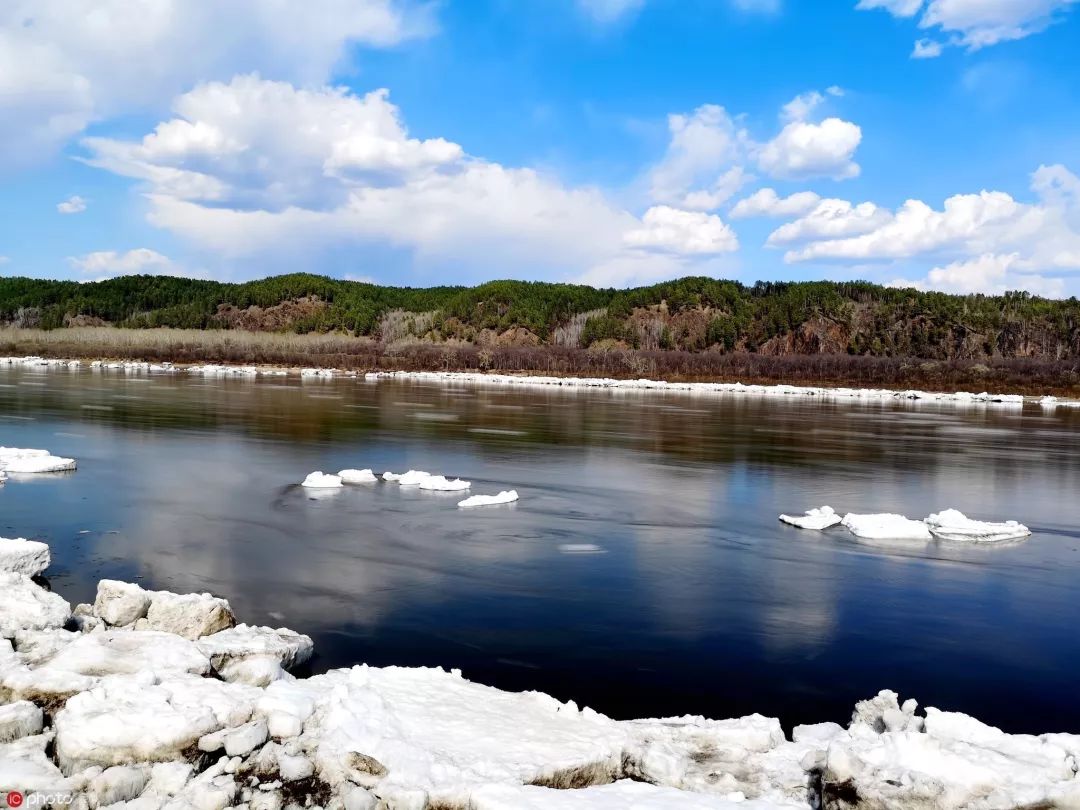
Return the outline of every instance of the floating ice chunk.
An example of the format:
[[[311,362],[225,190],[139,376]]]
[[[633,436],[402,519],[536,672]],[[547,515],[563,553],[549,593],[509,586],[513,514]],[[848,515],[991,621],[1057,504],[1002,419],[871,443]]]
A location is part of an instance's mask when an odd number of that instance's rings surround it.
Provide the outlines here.
[[[496,495],[478,495],[472,496],[463,500],[458,504],[459,508],[469,508],[505,504],[511,503],[518,500],[518,493],[514,490],[500,492]]]
[[[384,472],[383,476],[383,480],[388,482],[397,483],[401,486],[406,487],[413,487],[418,486],[423,482],[433,476],[425,471],[411,470],[402,474],[397,474],[390,472]]]
[[[71,471],[76,469],[76,463],[74,459],[47,455],[43,456],[25,456],[9,459],[5,464],[5,471],[9,473],[32,474],[49,473]]]
[[[930,530],[924,522],[912,520],[902,516],[893,514],[875,514],[861,515],[848,513],[841,522],[857,537],[873,540],[931,540]]]
[[[787,810],[806,809],[806,802],[798,803],[746,800],[739,794],[730,796],[708,795],[627,780],[621,780],[613,783],[574,790],[563,790],[534,786],[488,785],[473,791],[469,807],[473,810]]]
[[[281,677],[282,670],[287,670],[306,662],[313,654],[313,643],[309,637],[285,628],[254,627],[241,624],[235,627],[201,638],[197,643],[201,651],[209,657],[215,671],[226,681],[244,683],[254,686],[265,686]]]
[[[56,731],[56,756],[62,770],[69,774],[97,764],[102,767],[143,762],[158,762],[182,759],[182,752],[205,735],[223,728],[232,728],[248,722],[261,689],[191,675],[170,677],[156,681],[150,674],[104,678],[99,686],[70,698],[53,720]]]
[[[378,479],[370,469],[357,470],[355,469],[346,469],[339,471],[338,476],[344,484],[363,484],[376,482]]]
[[[0,571],[0,638],[12,638],[19,630],[26,629],[36,630],[62,627],[71,615],[70,604],[57,594],[45,590],[22,573]]]
[[[805,512],[803,516],[791,516],[783,514],[778,517],[780,521],[803,529],[822,530],[842,523],[842,518],[828,505],[817,508],[813,508]]]
[[[441,475],[432,475],[419,482],[419,487],[421,490],[434,491],[443,491],[450,492],[467,490],[471,487],[471,482],[459,479],[455,479],[451,480]]]
[[[302,487],[313,488],[321,488],[325,489],[342,487],[342,478],[335,475],[325,474],[320,471],[316,471],[309,474],[302,483]]]
[[[599,554],[604,552],[603,548],[595,544],[560,544],[557,549],[564,554]]]
[[[45,543],[18,538],[11,539],[5,538],[0,538],[0,571],[16,572],[33,577],[43,572],[50,564],[50,548]]]
[[[993,542],[1023,538],[1031,534],[1029,529],[1016,521],[996,522],[982,522],[968,518],[956,509],[949,509],[939,513],[931,514],[925,521],[933,535],[943,539],[982,542]]]

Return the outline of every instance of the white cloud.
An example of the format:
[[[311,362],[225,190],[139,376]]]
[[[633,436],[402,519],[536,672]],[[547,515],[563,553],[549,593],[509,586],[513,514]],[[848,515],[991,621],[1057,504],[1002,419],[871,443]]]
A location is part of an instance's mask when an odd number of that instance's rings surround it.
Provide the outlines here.
[[[77,214],[85,211],[87,206],[85,201],[80,195],[74,195],[56,205],[57,211],[62,214]]]
[[[924,0],[860,0],[857,4],[856,8],[860,10],[883,9],[888,11],[895,16],[902,17],[911,17],[918,13],[923,4]]]
[[[974,272],[962,264],[947,272],[951,262],[967,262],[986,255],[1012,256],[1007,270],[1026,273],[1080,271],[1080,179],[1062,165],[1042,166],[1032,174],[1031,186],[1038,200],[1026,204],[999,190],[956,195],[946,199],[940,211],[919,200],[909,200],[893,213],[868,204],[861,222],[862,232],[853,234],[846,229],[861,221],[855,215],[862,206],[852,207],[842,201],[825,201],[821,203],[838,203],[830,227],[839,225],[839,232],[828,230],[807,217],[781,227],[769,240],[774,243],[801,241],[806,243],[787,252],[786,261],[893,261],[925,258],[939,263],[937,283],[945,284],[959,272]]]
[[[988,253],[972,259],[955,261],[947,265],[931,269],[925,279],[912,281],[901,279],[891,281],[889,287],[911,287],[922,290],[932,290],[956,294],[971,294],[976,293],[999,295],[1008,291],[1023,290],[1045,297],[1058,298],[1065,296],[1065,285],[1063,279],[1011,272],[1021,264],[1019,254],[997,255]]]
[[[623,237],[628,247],[686,255],[705,255],[732,252],[738,250],[738,241],[734,231],[717,216],[697,211],[685,211],[666,206],[654,206],[644,213],[641,227],[628,232]]]
[[[751,195],[737,202],[730,211],[731,218],[802,216],[812,210],[821,199],[818,194],[808,191],[794,193],[785,198],[780,198],[773,188],[762,188]]]
[[[736,122],[723,107],[706,103],[690,114],[673,114],[668,117],[670,139],[665,156],[651,171],[650,180],[652,200],[666,203],[681,203],[692,189],[711,185],[719,174],[742,161],[753,143],[747,131]]]
[[[151,108],[207,77],[230,76],[239,70],[257,70],[272,77],[305,83],[324,82],[351,44],[386,47],[430,30],[429,5],[403,0],[233,0],[224,4],[209,0],[8,0],[0,5],[0,155],[7,165],[18,166],[49,155],[96,119]]]
[[[892,213],[869,202],[854,205],[848,201],[836,199],[822,199],[805,215],[776,229],[768,238],[767,244],[772,247],[823,239],[835,239],[868,233],[891,222],[893,218]]]
[[[899,17],[910,18],[923,11],[918,24],[921,29],[937,29],[950,36],[950,44],[962,46],[971,51],[1003,42],[1021,39],[1040,32],[1059,20],[1078,0],[930,0],[926,4],[921,0],[859,0],[856,9],[883,9]],[[917,58],[936,56],[942,45],[923,40],[916,44],[913,56]]]
[[[122,253],[115,251],[99,251],[90,253],[80,257],[71,257],[67,260],[71,266],[85,275],[93,276],[92,280],[96,280],[124,275],[142,274],[157,275],[181,275],[180,269],[166,256],[147,248],[138,248]]]
[[[782,107],[781,114],[782,119],[786,121],[806,121],[816,109],[825,101],[825,97],[819,91],[813,90],[799,95]]]
[[[910,57],[914,59],[932,59],[941,56],[944,50],[944,46],[942,42],[926,38],[915,41],[915,43]]]
[[[753,176],[748,174],[741,166],[735,166],[725,172],[718,178],[710,189],[705,189],[689,192],[682,198],[681,205],[686,209],[707,211],[716,209],[733,197],[742,187],[753,180]]]
[[[653,209],[643,221],[592,188],[570,188],[532,169],[507,167],[466,154],[460,146],[443,139],[411,137],[384,89],[360,97],[338,88],[300,89],[288,84],[243,75],[227,83],[204,84],[174,101],[175,115],[139,140],[84,138],[89,164],[141,181],[146,192],[149,222],[178,236],[197,249],[232,261],[248,258],[313,261],[320,251],[349,246],[405,251],[418,266],[436,269],[467,267],[475,273],[575,277],[603,268],[610,279],[620,268],[637,276],[674,274],[683,269],[679,257],[704,256],[738,243],[728,228],[716,217],[684,211],[669,221]]]
[[[831,116],[818,124],[802,121],[794,121],[786,125],[777,137],[764,146],[758,157],[758,166],[771,176],[784,179],[801,179],[813,177],[829,177],[839,180],[859,176],[860,168],[853,158],[862,138],[861,128],[855,124]]]
[[[638,12],[644,6],[645,0],[577,0],[579,8],[596,22],[602,24],[609,24]]]

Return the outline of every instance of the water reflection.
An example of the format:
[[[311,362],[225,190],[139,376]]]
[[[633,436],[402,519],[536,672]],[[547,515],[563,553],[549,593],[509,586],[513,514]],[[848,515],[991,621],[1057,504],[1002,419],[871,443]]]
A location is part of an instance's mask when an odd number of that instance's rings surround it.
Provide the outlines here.
[[[59,375],[17,369],[0,372],[0,444],[42,447],[80,459],[78,473],[8,482],[0,491],[0,526],[6,535],[40,536],[54,547],[54,587],[72,601],[89,601],[101,576],[136,579],[148,587],[213,591],[229,598],[245,621],[290,625],[316,637],[319,668],[358,662],[461,666],[470,677],[509,688],[541,688],[620,716],[693,712],[725,717],[757,709],[792,721],[844,719],[854,701],[887,687],[1021,731],[1080,728],[1072,682],[1080,657],[1074,614],[1080,591],[1080,538],[1073,494],[1080,483],[1076,412],[902,403],[841,404],[810,400],[768,401],[640,392],[531,391],[338,381],[150,379],[84,372]],[[869,545],[838,529],[818,535],[781,525],[776,515],[826,503],[842,510],[901,512],[917,518],[950,506],[980,517],[1021,519],[1036,531],[1023,543],[992,547],[945,543]],[[296,485],[312,469],[427,470],[473,481],[473,494],[516,488],[522,500],[507,507],[458,511],[458,496],[378,484],[315,492]]]

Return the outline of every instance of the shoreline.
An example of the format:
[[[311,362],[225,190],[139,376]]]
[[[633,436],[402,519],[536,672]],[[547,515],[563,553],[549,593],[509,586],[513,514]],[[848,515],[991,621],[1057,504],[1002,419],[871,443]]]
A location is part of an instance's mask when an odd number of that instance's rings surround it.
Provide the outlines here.
[[[177,594],[113,580],[100,580],[94,604],[72,605],[40,584],[51,558],[44,542],[0,539],[0,783],[11,790],[54,797],[54,803],[88,809],[127,801],[129,810],[241,807],[262,810],[319,806],[341,810],[620,810],[631,805],[648,810],[794,810],[857,808],[1070,806],[1080,798],[1080,734],[1009,735],[964,714],[919,707],[887,690],[857,704],[847,727],[831,722],[797,726],[787,736],[778,720],[757,714],[720,721],[695,716],[619,721],[536,692],[507,692],[468,681],[456,669],[353,666],[299,679],[289,674],[314,652],[310,638],[289,629],[240,625],[227,600],[208,594]]]
[[[0,367],[108,371],[154,374],[187,374],[200,376],[242,378],[298,376],[303,379],[362,379],[366,381],[392,380],[457,385],[483,385],[490,386],[661,392],[719,396],[723,395],[790,398],[807,397],[828,401],[865,402],[912,401],[944,402],[960,406],[987,405],[1022,407],[1024,403],[1036,403],[1047,409],[1080,407],[1080,399],[1062,398],[1048,394],[1027,395],[989,392],[940,391],[819,385],[808,386],[782,383],[694,382],[623,378],[542,375],[526,372],[511,374],[491,372],[379,370],[363,372],[330,367],[294,367],[222,363],[185,363],[63,358],[27,357],[0,357]]]

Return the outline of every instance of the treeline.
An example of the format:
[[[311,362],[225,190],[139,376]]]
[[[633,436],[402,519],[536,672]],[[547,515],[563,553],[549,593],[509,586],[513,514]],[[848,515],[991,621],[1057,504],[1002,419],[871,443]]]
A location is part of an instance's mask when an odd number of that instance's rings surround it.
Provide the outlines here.
[[[499,280],[471,288],[452,286],[425,288],[388,287],[305,274],[293,274],[238,284],[154,276],[132,276],[92,283],[14,278],[0,278],[0,321],[7,325],[52,330],[67,326],[104,325],[136,329],[166,327],[209,330],[238,328],[298,333],[334,333],[371,338],[379,342],[416,342],[434,345],[472,345],[482,348],[554,344],[601,349],[755,354],[768,356],[833,354],[954,360],[1031,357],[1059,361],[1080,357],[1080,301],[1040,299],[1025,293],[959,296],[884,287],[864,282],[760,282],[751,286],[696,276],[633,289],[600,289],[579,285]]]

